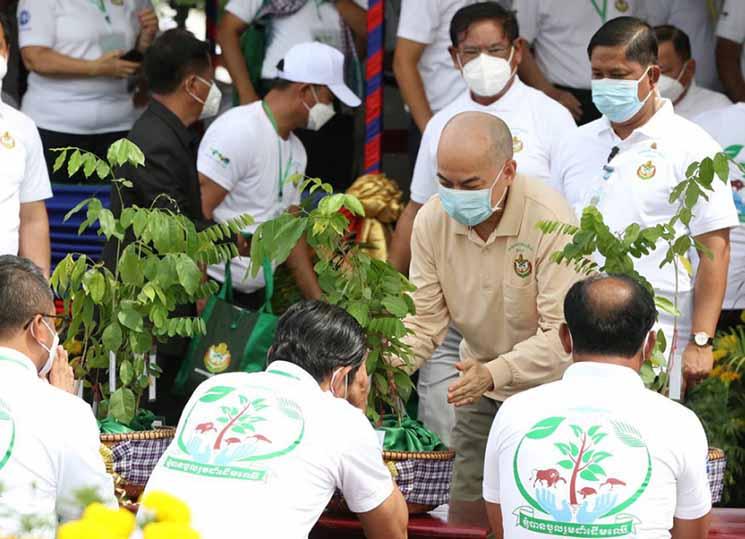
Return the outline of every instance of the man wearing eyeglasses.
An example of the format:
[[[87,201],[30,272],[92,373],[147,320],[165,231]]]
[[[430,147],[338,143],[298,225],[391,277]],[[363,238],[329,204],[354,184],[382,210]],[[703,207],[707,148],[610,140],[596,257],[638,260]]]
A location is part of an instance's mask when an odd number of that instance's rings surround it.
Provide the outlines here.
[[[99,437],[97,424],[89,406],[82,400],[73,395],[74,378],[54,325],[56,319],[52,293],[42,272],[29,260],[11,255],[0,256],[0,342],[0,487],[0,536],[13,535],[21,531],[22,522],[30,516],[39,517],[39,537],[54,539],[57,522],[77,518],[80,510],[75,501],[78,492],[92,490],[106,504],[116,508],[112,478],[107,475],[99,451]]]

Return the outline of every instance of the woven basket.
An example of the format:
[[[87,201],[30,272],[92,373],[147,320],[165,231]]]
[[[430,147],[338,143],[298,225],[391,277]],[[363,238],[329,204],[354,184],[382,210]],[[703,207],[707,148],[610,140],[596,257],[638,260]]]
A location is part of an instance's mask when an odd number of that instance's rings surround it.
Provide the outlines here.
[[[710,448],[708,453],[707,472],[712,499],[712,503],[717,503],[721,501],[722,494],[724,487],[724,478],[727,461],[726,455],[723,450],[716,448]]]
[[[100,442],[108,447],[112,447],[118,443],[130,441],[144,441],[153,440],[172,439],[175,435],[176,427],[163,427],[147,431],[138,431],[126,433],[114,434],[100,434]]]

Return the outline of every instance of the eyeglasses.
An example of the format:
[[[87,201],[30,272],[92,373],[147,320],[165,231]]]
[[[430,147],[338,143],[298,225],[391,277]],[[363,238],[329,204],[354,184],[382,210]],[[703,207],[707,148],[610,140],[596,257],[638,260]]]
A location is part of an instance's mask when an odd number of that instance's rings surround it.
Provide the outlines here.
[[[463,64],[467,63],[478,56],[483,53],[495,57],[504,59],[508,58],[512,49],[512,45],[508,46],[498,45],[495,45],[485,48],[469,46],[461,48],[459,52]]]
[[[62,314],[56,314],[36,313],[23,327],[23,329],[27,329],[32,323],[36,316],[41,316],[45,318],[55,319],[56,320],[60,320],[63,322],[67,322],[70,320],[70,316]]]

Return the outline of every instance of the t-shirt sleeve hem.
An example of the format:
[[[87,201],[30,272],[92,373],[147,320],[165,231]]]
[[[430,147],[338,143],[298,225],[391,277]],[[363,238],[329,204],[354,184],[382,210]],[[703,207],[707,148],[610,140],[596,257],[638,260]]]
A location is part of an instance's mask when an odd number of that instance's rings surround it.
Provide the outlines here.
[[[740,44],[743,40],[743,32],[738,31],[738,29],[733,27],[732,28],[720,25],[716,30],[716,37],[720,37]]]
[[[54,196],[51,191],[46,191],[43,193],[39,193],[31,195],[24,197],[23,196],[19,197],[19,202],[22,204],[37,202],[46,200],[50,199]]]
[[[681,508],[677,508],[674,514],[675,518],[686,520],[695,520],[703,517],[711,511],[712,507],[711,502],[705,502],[694,506]]]
[[[500,502],[500,494],[498,489],[489,488],[484,484],[483,491],[483,497],[486,502],[490,503],[499,504]]]
[[[696,225],[690,227],[690,232],[693,237],[719,230],[733,228],[739,225],[739,221],[735,212],[733,214],[728,216],[706,221],[702,223],[696,223]]]
[[[375,509],[388,499],[388,498],[393,492],[394,486],[392,480],[386,488],[381,487],[378,491],[358,501],[352,501],[345,496],[348,507],[354,513],[366,513]]]
[[[203,163],[198,166],[198,172],[202,174],[227,191],[231,191],[233,189],[234,185],[230,178],[224,175],[213,166]]]
[[[425,45],[431,45],[434,41],[431,36],[425,33],[421,32],[417,32],[417,29],[413,28],[403,28],[399,27],[397,34],[397,37],[405,39],[419,43]]]

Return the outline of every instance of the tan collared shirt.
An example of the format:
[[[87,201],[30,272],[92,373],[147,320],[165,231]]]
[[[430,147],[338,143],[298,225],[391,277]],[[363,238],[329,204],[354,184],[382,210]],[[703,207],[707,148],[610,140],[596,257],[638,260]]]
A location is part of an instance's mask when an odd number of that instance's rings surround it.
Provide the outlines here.
[[[538,180],[518,175],[509,192],[504,213],[497,227],[487,240],[483,241],[474,230],[451,219],[442,207],[438,196],[433,197],[418,213],[413,227],[410,278],[417,288],[413,295],[417,313],[404,321],[412,333],[406,339],[413,350],[417,369],[429,359],[436,347],[442,343],[451,321],[463,336],[460,353],[462,359],[473,358],[486,364],[492,374],[495,389],[485,396],[501,401],[518,391],[560,378],[571,359],[563,350],[557,334],[563,318],[563,300],[568,289],[581,277],[570,267],[552,262],[549,255],[566,245],[569,236],[543,234],[535,225],[544,220],[576,223],[575,215],[561,195]]]

